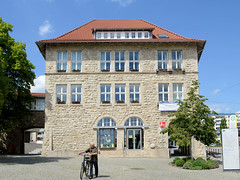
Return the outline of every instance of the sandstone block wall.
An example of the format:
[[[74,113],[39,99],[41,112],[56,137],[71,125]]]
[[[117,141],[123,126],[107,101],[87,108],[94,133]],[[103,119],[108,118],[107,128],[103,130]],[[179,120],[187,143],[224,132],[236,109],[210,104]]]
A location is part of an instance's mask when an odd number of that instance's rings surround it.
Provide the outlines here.
[[[78,151],[86,149],[89,142],[97,142],[97,134],[94,128],[101,119],[105,117],[110,117],[116,122],[117,126],[124,126],[125,121],[131,117],[137,117],[141,119],[146,127],[143,129],[144,133],[144,146],[143,150],[132,151],[123,148],[124,136],[123,129],[117,129],[117,148],[112,150],[101,150],[101,156],[128,157],[144,156],[147,157],[168,157],[168,137],[165,133],[162,143],[162,136],[160,133],[159,122],[164,121],[169,124],[169,112],[160,112],[158,109],[158,84],[163,83],[169,84],[169,101],[173,101],[173,83],[183,83],[183,98],[185,98],[193,80],[198,80],[198,71],[197,48],[196,44],[184,43],[85,43],[79,44],[48,45],[46,51],[46,79],[45,130],[43,148],[42,154],[57,155],[73,155]],[[168,69],[171,70],[171,51],[181,50],[183,58],[182,64],[182,68],[186,72],[166,72],[156,73],[157,65],[157,51],[168,51],[169,63]],[[71,51],[82,51],[82,72],[71,72]],[[125,51],[125,72],[114,72],[114,51]],[[111,51],[111,68],[110,72],[100,72],[100,51]],[[58,73],[56,67],[57,52],[67,51],[68,57],[67,68],[67,72],[62,73]],[[82,100],[81,104],[71,104],[71,97],[70,88],[72,84],[78,84],[82,85]],[[100,104],[100,84],[111,84],[111,104]],[[139,72],[129,72],[129,65],[128,55],[130,51],[139,51]],[[115,84],[126,84],[126,99],[124,104],[115,104]],[[56,104],[56,85],[60,84],[67,85],[67,104]],[[129,101],[129,84],[136,83],[140,84],[140,102],[134,104]]]

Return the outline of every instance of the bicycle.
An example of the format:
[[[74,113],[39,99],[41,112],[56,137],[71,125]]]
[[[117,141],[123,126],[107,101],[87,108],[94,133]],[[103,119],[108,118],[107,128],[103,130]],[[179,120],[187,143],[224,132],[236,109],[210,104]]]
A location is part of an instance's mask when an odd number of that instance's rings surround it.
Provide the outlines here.
[[[89,170],[90,158],[89,154],[85,153],[86,154],[82,154],[80,155],[84,156],[83,161],[81,165],[80,174],[80,179],[82,180],[84,172],[87,178],[88,176]]]

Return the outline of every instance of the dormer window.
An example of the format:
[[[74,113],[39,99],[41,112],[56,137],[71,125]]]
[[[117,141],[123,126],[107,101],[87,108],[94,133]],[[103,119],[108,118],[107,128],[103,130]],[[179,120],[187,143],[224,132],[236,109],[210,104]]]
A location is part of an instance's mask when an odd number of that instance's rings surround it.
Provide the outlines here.
[[[163,38],[169,38],[168,35],[164,34],[158,34],[158,37],[162,39]]]
[[[99,31],[94,33],[94,37],[97,39],[151,39],[152,37],[152,32],[150,30],[140,31],[130,31],[132,30],[121,31],[117,32],[117,31],[110,30],[110,31]]]

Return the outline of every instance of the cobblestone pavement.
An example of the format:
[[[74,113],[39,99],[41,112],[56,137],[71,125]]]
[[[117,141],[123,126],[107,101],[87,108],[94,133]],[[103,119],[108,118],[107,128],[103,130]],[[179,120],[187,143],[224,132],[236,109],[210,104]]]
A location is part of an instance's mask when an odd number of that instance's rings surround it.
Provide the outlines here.
[[[99,158],[99,177],[96,179],[103,180],[165,180],[176,180],[180,179],[185,180],[191,179],[198,180],[224,180],[222,179],[231,180],[240,180],[240,172],[223,172],[221,165],[220,168],[211,170],[194,171],[186,170],[179,168],[169,166],[168,163],[172,161],[172,159],[156,158]],[[75,180],[79,179],[79,175],[80,163],[82,161],[82,157],[69,158],[57,157],[50,157],[40,156],[34,155],[36,156],[0,156],[0,180],[11,180],[15,179],[20,180]]]

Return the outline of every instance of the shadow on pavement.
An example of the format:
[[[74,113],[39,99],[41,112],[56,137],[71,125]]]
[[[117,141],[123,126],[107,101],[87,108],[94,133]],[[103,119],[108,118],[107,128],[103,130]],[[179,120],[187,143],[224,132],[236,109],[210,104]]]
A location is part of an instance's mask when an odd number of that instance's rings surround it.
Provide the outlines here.
[[[8,164],[32,164],[43,163],[56,162],[60,160],[68,160],[72,158],[66,157],[49,157],[37,155],[1,155],[0,158],[0,165],[1,163]]]

